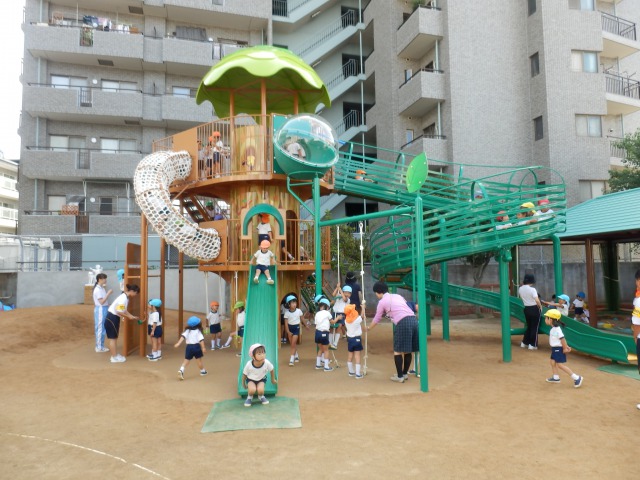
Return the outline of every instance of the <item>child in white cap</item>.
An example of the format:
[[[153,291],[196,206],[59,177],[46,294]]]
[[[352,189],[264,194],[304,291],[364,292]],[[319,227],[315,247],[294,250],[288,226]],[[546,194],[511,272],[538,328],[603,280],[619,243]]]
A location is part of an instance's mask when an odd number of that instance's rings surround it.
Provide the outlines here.
[[[247,388],[248,394],[247,398],[244,403],[245,407],[252,407],[253,395],[257,392],[261,403],[264,405],[268,404],[269,402],[264,393],[267,376],[270,373],[272,384],[278,384],[275,375],[274,366],[270,361],[266,359],[266,348],[262,345],[257,343],[250,346],[249,351],[249,355],[252,359],[247,362],[243,370],[242,381],[243,388]]]

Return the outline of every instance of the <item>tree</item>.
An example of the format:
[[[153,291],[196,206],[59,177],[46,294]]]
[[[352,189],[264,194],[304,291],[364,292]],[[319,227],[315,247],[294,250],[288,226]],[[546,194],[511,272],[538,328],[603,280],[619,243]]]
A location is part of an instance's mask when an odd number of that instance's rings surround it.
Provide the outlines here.
[[[640,187],[640,129],[634,133],[625,135],[625,138],[615,143],[615,146],[625,150],[625,158],[622,158],[623,168],[609,171],[610,176],[609,183],[609,187],[612,192],[617,192]]]
[[[361,268],[360,263],[360,238],[359,231],[349,224],[342,224],[340,227],[340,272],[342,276],[348,271],[360,272]],[[338,253],[337,226],[330,226],[331,238],[331,269],[337,271],[338,261]],[[369,235],[365,232],[363,240],[363,261],[366,263],[370,262]],[[326,213],[322,220],[327,220],[331,218],[330,211]]]
[[[479,288],[485,271],[491,259],[495,256],[495,252],[483,252],[464,257],[463,261],[468,265],[470,265],[473,269],[473,281],[474,279],[473,288]],[[480,306],[476,304],[475,311],[476,315],[480,317],[481,315],[480,310]]]

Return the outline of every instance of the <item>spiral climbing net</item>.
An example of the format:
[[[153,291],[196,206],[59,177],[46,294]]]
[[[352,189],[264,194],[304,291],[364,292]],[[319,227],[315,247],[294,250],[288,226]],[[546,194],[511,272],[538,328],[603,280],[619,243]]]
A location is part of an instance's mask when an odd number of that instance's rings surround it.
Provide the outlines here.
[[[210,261],[218,257],[221,243],[218,233],[214,228],[201,228],[181,214],[172,204],[169,194],[169,187],[175,180],[184,179],[189,175],[192,163],[190,155],[185,151],[176,152],[166,151],[159,151],[146,156],[137,166],[134,176],[134,186],[136,201],[155,231],[168,243],[175,247],[181,252],[193,258],[204,261]]]

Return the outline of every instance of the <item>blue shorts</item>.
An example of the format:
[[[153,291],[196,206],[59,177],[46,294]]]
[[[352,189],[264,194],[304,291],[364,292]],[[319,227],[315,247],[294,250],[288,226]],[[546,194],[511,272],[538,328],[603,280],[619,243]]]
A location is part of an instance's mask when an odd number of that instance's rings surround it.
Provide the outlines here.
[[[154,331],[153,332],[153,336],[151,333],[152,329],[152,325],[148,325],[148,335],[153,337],[154,338],[161,338],[162,336],[163,330],[161,325],[156,326]]]
[[[256,264],[256,270],[260,270],[258,271],[265,273],[263,272],[268,271],[269,267],[270,266],[262,265],[258,264],[257,266]]]
[[[329,345],[329,332],[316,330],[315,337],[315,343],[321,345]]]
[[[210,333],[213,334],[222,333],[221,324],[213,324],[211,325],[210,326]]]
[[[566,363],[566,355],[563,351],[563,347],[552,347],[551,357],[549,357],[557,363]]]
[[[258,243],[259,243],[264,240],[266,240],[270,241],[270,236],[267,234],[259,234],[258,237]]]
[[[108,311],[104,322],[104,326],[106,337],[110,339],[117,339],[119,334],[120,321],[120,317],[109,312]]]
[[[185,358],[186,360],[190,360],[194,358],[198,359],[203,357],[203,353],[200,344],[188,344],[186,347],[185,354]]]
[[[361,335],[356,337],[347,337],[348,348],[348,352],[352,352],[361,351],[363,350]]]
[[[290,325],[289,323],[288,327],[290,334],[295,336],[299,336],[300,332],[300,325],[298,324],[294,325]]]
[[[244,333],[244,326],[240,327],[239,326],[237,334],[239,337],[243,337]]]
[[[584,314],[584,308],[582,307],[575,307],[575,313],[576,315],[580,315]]]

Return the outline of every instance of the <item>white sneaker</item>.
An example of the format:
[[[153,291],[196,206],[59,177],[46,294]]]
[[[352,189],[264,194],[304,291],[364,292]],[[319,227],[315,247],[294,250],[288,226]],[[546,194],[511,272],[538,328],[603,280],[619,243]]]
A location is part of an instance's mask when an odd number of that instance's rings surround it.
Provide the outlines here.
[[[102,353],[107,352],[110,350],[106,347],[96,347],[95,350],[96,353]]]
[[[530,350],[537,350],[538,348],[538,347],[531,345],[529,345],[528,348]]]
[[[126,357],[122,356],[124,355],[118,354],[115,356],[120,359],[120,361],[124,362],[125,360],[126,362]]]
[[[637,409],[639,409],[640,411],[640,404],[638,404],[636,405]]]
[[[119,355],[115,356],[113,356],[110,358],[110,362],[113,363],[122,363],[126,361],[126,358],[123,357]]]
[[[528,346],[528,345],[522,342],[521,341],[520,347],[523,348],[527,348]]]

